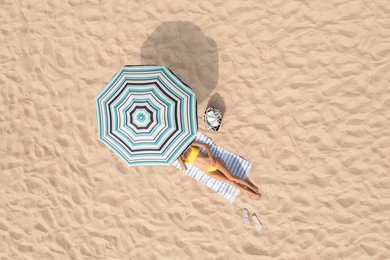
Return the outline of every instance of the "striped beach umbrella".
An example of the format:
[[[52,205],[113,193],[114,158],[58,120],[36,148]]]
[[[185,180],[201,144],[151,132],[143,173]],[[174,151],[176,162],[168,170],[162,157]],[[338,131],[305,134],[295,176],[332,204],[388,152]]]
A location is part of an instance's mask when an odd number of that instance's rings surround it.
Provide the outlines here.
[[[175,161],[191,144],[196,136],[198,126],[196,97],[191,88],[184,83],[168,68],[160,66],[125,66],[113,77],[96,99],[99,139],[122,158],[129,165],[168,165]]]

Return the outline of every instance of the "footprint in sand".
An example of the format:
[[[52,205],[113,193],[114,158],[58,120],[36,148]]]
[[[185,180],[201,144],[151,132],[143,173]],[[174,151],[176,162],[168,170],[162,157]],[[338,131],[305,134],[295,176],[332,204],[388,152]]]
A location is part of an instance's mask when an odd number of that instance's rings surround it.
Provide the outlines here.
[[[290,171],[298,171],[301,169],[302,165],[301,161],[297,155],[293,152],[288,150],[283,150],[279,157],[279,162],[283,167],[285,170]]]
[[[66,67],[67,63],[66,64],[66,60],[64,56],[60,54],[57,54],[56,56],[56,60],[59,67],[63,68]]]

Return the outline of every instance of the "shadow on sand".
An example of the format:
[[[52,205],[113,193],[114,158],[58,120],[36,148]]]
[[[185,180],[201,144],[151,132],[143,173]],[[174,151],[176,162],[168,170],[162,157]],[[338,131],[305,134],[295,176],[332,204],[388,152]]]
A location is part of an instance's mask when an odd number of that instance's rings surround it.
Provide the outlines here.
[[[218,50],[215,41],[205,35],[199,26],[189,22],[164,22],[146,39],[141,48],[140,64],[145,65],[162,65],[170,68],[176,75],[193,89],[197,97],[198,104],[205,100],[215,88],[217,84],[219,75],[219,71]]]
[[[222,117],[222,119],[226,111],[226,106],[222,96],[220,94],[216,93],[210,98],[210,99],[208,103],[207,107],[213,107],[219,109],[221,111]]]

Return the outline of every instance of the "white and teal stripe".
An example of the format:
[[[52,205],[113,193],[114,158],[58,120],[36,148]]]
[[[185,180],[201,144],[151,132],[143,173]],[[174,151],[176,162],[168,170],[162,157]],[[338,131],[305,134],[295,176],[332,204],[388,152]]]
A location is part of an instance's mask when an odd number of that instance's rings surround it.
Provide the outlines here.
[[[191,88],[184,83],[168,68],[160,66],[140,66],[125,66],[113,77],[96,99],[99,139],[122,158],[129,165],[165,165],[170,164],[180,156],[194,140],[197,130],[197,105],[195,95]]]
[[[232,174],[242,179],[246,179],[252,166],[252,162],[248,161],[241,157],[227,151],[220,147],[216,146],[212,140],[206,136],[199,132],[198,132],[195,140],[194,141],[207,144],[210,147],[213,157],[217,157],[221,159],[225,164],[228,169],[232,172]],[[184,173],[190,176],[212,189],[232,203],[239,194],[240,191],[232,186],[210,177],[197,168],[187,163],[186,162],[187,170],[188,171],[184,171],[181,167],[177,160],[171,164]],[[200,152],[207,153],[202,147]]]

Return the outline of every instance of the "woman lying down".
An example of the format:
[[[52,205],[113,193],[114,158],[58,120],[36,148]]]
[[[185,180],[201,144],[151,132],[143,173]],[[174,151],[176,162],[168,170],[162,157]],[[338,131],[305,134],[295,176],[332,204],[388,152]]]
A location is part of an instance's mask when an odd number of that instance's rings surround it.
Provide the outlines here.
[[[227,183],[238,189],[249,196],[252,200],[257,200],[261,199],[261,195],[258,187],[247,181],[239,178],[235,176],[228,170],[223,162],[218,158],[212,157],[210,147],[206,144],[195,142],[193,142],[189,148],[178,158],[179,162],[183,170],[187,171],[187,168],[184,162],[186,162],[196,167],[202,171],[209,176],[225,183]],[[203,154],[197,147],[205,148],[208,155]]]

